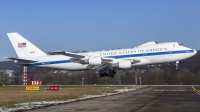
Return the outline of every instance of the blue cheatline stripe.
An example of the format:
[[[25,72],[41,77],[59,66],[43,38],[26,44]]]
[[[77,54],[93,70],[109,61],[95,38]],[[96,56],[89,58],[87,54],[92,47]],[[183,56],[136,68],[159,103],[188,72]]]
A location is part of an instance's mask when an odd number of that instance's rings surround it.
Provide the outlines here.
[[[194,53],[194,50],[183,50],[179,51],[172,51],[173,54],[186,53]]]
[[[51,64],[64,63],[68,63],[73,61],[67,60],[61,60],[59,61],[51,61],[50,64]]]
[[[133,54],[122,55],[108,56],[104,56],[107,58],[112,58],[119,59],[124,58],[137,57],[150,56],[154,56],[158,55],[156,56],[163,55],[175,54],[190,53],[194,53],[194,50],[181,50],[177,51],[171,51],[159,52],[147,53]],[[67,60],[60,60],[58,61],[43,62],[38,62],[31,64],[26,64],[26,66],[36,66],[43,65],[54,64],[69,63],[73,61]]]
[[[38,62],[31,64],[26,64],[26,66],[35,66],[44,65],[55,64],[68,63],[73,61],[67,60],[58,60],[60,61],[56,61],[44,62]]]

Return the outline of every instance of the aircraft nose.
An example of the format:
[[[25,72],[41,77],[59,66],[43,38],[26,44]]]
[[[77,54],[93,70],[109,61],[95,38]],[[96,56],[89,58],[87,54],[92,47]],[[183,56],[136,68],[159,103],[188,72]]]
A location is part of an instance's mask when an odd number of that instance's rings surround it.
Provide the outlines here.
[[[194,50],[194,54],[198,53],[196,52],[198,51]]]

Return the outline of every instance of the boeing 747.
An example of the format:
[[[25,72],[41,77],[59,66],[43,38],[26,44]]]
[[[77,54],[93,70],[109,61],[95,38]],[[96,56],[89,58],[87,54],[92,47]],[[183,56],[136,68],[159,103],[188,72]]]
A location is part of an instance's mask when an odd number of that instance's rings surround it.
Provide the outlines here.
[[[127,69],[138,66],[143,65],[171,62],[176,62],[176,69],[178,68],[178,64],[180,60],[186,59],[194,56],[197,52],[196,50],[186,47],[181,44],[177,42],[173,42],[159,43],[152,41],[153,42],[148,42],[136,47],[127,49],[119,49],[115,50],[101,51],[81,53],[74,53],[62,51],[57,51],[51,52],[57,55],[51,55],[46,53],[41,50],[36,46],[26,39],[17,33],[7,33],[8,36],[17,54],[18,58],[11,57],[7,57],[7,59],[11,59],[17,64],[25,66],[30,66],[45,67],[52,68],[61,69],[69,71],[88,70],[94,70],[99,71],[99,76],[102,77],[106,76],[110,77],[114,77],[117,69]]]

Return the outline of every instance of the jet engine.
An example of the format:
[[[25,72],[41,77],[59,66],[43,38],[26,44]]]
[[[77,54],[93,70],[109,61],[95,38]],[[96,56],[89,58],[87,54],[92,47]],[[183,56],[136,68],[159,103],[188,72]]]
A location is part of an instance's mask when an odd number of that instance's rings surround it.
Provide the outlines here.
[[[131,68],[131,61],[129,60],[125,61],[121,61],[111,66],[113,67],[117,67],[121,69],[124,69]]]
[[[93,58],[89,58],[89,64],[92,65],[97,65],[102,64],[102,58],[100,57],[91,57]]]
[[[88,59],[80,62],[83,64],[97,65],[102,64],[102,58],[100,57],[91,57]]]

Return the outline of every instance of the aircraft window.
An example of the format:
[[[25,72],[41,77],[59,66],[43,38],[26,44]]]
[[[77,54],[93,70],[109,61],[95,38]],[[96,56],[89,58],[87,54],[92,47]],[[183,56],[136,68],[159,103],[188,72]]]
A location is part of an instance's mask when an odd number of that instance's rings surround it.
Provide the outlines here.
[[[181,43],[178,44],[181,46],[183,46],[183,44]]]

